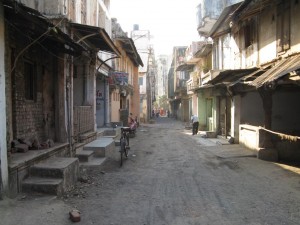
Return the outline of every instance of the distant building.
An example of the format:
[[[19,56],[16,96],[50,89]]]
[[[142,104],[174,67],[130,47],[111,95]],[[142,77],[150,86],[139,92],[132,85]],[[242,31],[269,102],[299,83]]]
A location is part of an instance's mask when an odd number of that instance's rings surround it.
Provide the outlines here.
[[[154,64],[155,66],[154,50],[150,43],[150,30],[139,30],[139,27],[136,23],[132,32],[131,33],[131,37],[134,42],[138,52],[142,60],[144,66],[139,68],[139,76],[140,98],[140,118],[142,122],[146,122],[150,119],[152,108],[152,103],[155,98],[155,94],[153,85],[155,85],[155,69]]]

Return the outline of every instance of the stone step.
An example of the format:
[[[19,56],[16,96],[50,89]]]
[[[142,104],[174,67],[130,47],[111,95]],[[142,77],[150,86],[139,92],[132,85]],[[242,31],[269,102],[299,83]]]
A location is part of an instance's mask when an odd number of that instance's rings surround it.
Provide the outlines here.
[[[79,163],[77,158],[52,157],[54,158],[52,158],[48,159],[37,164],[36,164],[30,168],[30,176],[46,177],[59,178],[63,178],[67,177],[72,176],[73,172],[78,171],[78,163]]]
[[[94,157],[106,157],[104,156],[108,153],[107,152],[113,151],[115,146],[114,139],[109,137],[101,137],[96,140],[91,142],[83,147],[83,151],[87,150],[95,152],[94,153]]]
[[[32,166],[29,171],[29,177],[22,181],[22,191],[33,192],[31,191],[38,192],[60,195],[66,191],[71,190],[75,186],[78,179],[79,173],[79,160],[76,158],[72,158],[54,157],[49,159],[48,159]]]
[[[84,150],[80,150],[82,151],[78,151],[76,154],[76,156],[79,160],[79,162],[86,162],[90,161],[93,157],[94,155],[94,151]]]
[[[60,196],[63,194],[64,190],[63,183],[63,179],[38,177],[29,177],[22,182],[22,191],[25,192],[34,192],[43,193],[47,194]]]
[[[105,157],[91,157],[89,161],[85,162],[80,162],[80,166],[86,167],[99,166],[103,164],[105,162],[107,158]]]

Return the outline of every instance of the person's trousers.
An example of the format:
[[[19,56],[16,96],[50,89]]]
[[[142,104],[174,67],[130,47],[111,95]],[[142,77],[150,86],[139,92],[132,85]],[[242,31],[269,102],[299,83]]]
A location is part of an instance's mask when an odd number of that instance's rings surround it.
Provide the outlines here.
[[[194,122],[193,125],[193,130],[192,128],[193,134],[194,135],[195,135],[199,132],[198,131],[199,122]]]

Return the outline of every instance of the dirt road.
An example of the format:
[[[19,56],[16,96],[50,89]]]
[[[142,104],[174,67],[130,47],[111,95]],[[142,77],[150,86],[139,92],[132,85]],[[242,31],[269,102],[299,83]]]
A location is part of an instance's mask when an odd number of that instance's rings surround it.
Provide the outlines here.
[[[148,225],[226,224],[230,225],[253,224],[300,224],[300,190],[299,175],[293,172],[289,172],[272,163],[262,161],[252,157],[250,152],[246,152],[238,146],[205,146],[198,142],[201,137],[192,136],[184,131],[182,123],[176,122],[167,118],[159,118],[156,124],[139,128],[137,136],[131,140],[131,150],[129,159],[125,161],[124,166],[120,169],[116,163],[108,162],[102,170],[104,174],[95,169],[89,173],[95,182],[100,182],[97,186],[91,185],[86,189],[87,193],[84,200],[72,201],[82,212],[83,224]]]
[[[199,136],[192,136],[190,132],[184,130],[183,124],[168,118],[158,118],[156,124],[140,127],[136,137],[131,139],[131,148],[129,157],[121,169],[118,162],[109,160],[100,168],[93,168],[86,171],[87,177],[79,183],[78,188],[64,199],[49,202],[49,207],[55,203],[50,213],[44,215],[44,224],[72,224],[65,215],[66,209],[77,207],[81,212],[82,221],[78,224],[119,225],[209,225],[240,225],[249,224],[253,225],[272,224],[300,224],[300,173],[298,168],[290,167],[259,160],[254,157],[252,153],[237,145],[217,145],[210,141]]]

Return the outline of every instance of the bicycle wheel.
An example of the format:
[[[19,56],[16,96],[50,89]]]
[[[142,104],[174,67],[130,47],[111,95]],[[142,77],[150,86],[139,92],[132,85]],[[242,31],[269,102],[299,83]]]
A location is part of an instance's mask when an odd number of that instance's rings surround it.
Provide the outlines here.
[[[125,157],[128,157],[128,150],[130,149],[129,144],[129,136],[130,135],[126,134],[125,141],[125,150],[124,154],[125,152]]]
[[[126,145],[125,147],[126,144],[124,140],[125,139],[121,139],[120,144],[120,166],[122,166],[123,162],[123,154],[125,154],[126,150]]]

